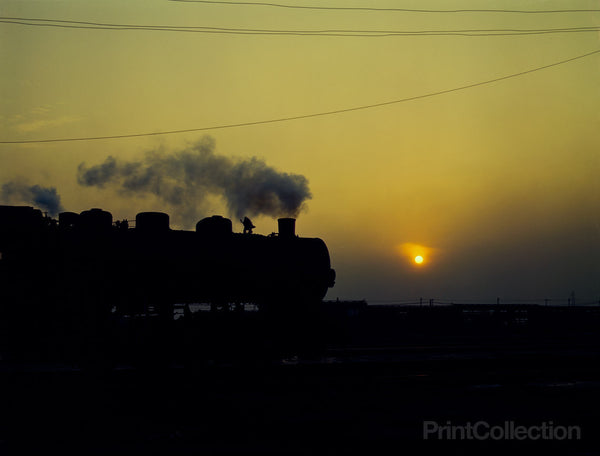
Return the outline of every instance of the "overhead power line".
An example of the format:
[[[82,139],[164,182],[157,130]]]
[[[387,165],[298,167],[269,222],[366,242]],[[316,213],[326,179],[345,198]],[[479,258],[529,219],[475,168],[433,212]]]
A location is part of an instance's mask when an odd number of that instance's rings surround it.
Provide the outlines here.
[[[527,14],[545,14],[568,13],[579,13],[600,12],[600,9],[572,9],[550,10],[522,10],[500,9],[459,9],[441,10],[419,9],[397,8],[356,7],[311,6],[309,5],[291,5],[261,2],[246,2],[224,1],[196,0],[168,0],[168,1],[184,3],[196,3],[233,6],[270,7],[293,9],[320,10],[367,11],[425,13],[504,13]]]
[[[600,26],[589,26],[558,28],[526,29],[468,29],[446,30],[378,30],[343,29],[305,30],[283,29],[262,29],[203,26],[146,25],[132,24],[101,23],[95,22],[34,18],[4,17],[0,16],[0,23],[42,27],[53,27],[75,29],[109,30],[122,31],[127,30],[196,33],[258,35],[319,36],[342,37],[380,37],[405,36],[510,36],[564,33],[600,32]]]
[[[430,93],[394,100],[371,104],[315,113],[270,119],[227,124],[194,128],[175,130],[144,133],[99,136],[91,137],[78,137],[49,139],[27,140],[1,140],[0,144],[21,144],[101,140],[129,138],[172,134],[197,132],[278,123],[282,122],[327,116],[375,108],[417,100],[460,91],[522,76],[568,63],[600,53],[600,49],[594,51],[542,66],[520,72],[507,75],[488,80]]]

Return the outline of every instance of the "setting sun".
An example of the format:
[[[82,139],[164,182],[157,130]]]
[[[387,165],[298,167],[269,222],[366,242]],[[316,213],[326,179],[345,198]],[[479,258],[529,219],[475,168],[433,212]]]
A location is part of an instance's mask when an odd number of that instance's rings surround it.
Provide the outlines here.
[[[421,244],[408,242],[400,244],[396,247],[399,254],[409,263],[420,268],[431,263],[438,249]]]

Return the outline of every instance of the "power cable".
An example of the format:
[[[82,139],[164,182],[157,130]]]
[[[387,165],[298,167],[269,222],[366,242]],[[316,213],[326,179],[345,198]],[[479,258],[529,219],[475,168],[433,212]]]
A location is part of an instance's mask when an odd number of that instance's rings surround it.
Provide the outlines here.
[[[30,140],[1,140],[0,144],[21,144],[63,142],[83,141],[117,139],[185,133],[206,131],[260,125],[319,117],[375,108],[417,100],[460,91],[518,77],[561,65],[581,59],[600,53],[600,49],[594,51],[542,66],[492,79],[440,91],[395,100],[360,106],[323,112],[279,118],[221,125],[186,129],[155,132],[104,136],[48,139]]]
[[[311,30],[295,30],[237,28],[203,26],[142,25],[130,24],[100,23],[96,22],[32,18],[4,17],[0,16],[0,23],[30,26],[78,29],[111,30],[121,31],[129,30],[175,32],[222,34],[263,35],[316,36],[347,37],[379,37],[402,36],[507,36],[530,35],[583,32],[595,32],[600,31],[600,26],[589,26],[558,28],[528,29],[469,29],[447,30],[373,30],[339,29]]]
[[[271,7],[291,9],[320,10],[364,11],[381,12],[400,12],[423,13],[505,13],[528,14],[546,14],[569,13],[579,13],[600,12],[600,9],[573,9],[551,10],[521,10],[499,9],[465,9],[443,10],[396,8],[358,7],[342,7],[320,6],[298,5],[291,5],[261,2],[246,2],[224,1],[196,0],[167,0],[172,2],[189,3],[197,3],[217,5],[238,6],[248,6]]]

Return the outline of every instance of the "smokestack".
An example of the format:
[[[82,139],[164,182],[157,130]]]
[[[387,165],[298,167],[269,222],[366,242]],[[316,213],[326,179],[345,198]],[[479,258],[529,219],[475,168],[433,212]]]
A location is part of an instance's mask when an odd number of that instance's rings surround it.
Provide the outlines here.
[[[292,218],[279,218],[278,221],[279,233],[279,237],[287,239],[295,237],[295,225],[296,219]]]

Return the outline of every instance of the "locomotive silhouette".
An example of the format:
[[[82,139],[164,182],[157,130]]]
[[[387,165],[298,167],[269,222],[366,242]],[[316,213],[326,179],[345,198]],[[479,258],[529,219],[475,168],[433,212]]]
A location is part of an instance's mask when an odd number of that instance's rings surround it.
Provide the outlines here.
[[[151,305],[167,316],[172,313],[172,303],[209,303],[216,307],[252,303],[264,308],[299,305],[321,301],[328,289],[334,285],[335,272],[331,267],[328,249],[322,239],[297,237],[295,233],[295,218],[279,218],[279,233],[267,235],[233,233],[231,220],[220,216],[207,217],[197,223],[195,231],[170,230],[168,213],[144,212],[137,214],[134,228],[126,221],[114,222],[110,212],[95,208],[79,213],[61,212],[57,221],[43,215],[41,211],[27,206],[0,206],[0,280],[2,300],[12,305],[45,303],[60,307],[92,306],[129,313],[137,306]]]
[[[0,356],[24,359],[79,356],[79,352],[90,354],[112,344],[112,355],[126,351],[125,347],[142,346],[148,352],[165,351],[167,346],[201,346],[225,339],[235,344],[237,350],[266,328],[279,327],[286,331],[300,328],[316,310],[335,279],[327,247],[321,239],[298,237],[295,233],[295,218],[279,218],[279,232],[266,236],[251,233],[251,221],[246,222],[243,233],[233,233],[231,220],[220,216],[207,217],[197,223],[195,231],[170,229],[168,215],[160,212],[144,212],[137,214],[134,227],[124,220],[114,222],[111,213],[95,208],[79,213],[61,212],[56,220],[29,206],[0,206]],[[244,310],[247,303],[255,306],[264,317],[257,320],[249,314],[243,321],[265,321],[265,324],[239,326],[240,319],[234,316],[248,313],[228,310]],[[209,304],[212,312],[202,317],[190,314],[190,303]],[[175,319],[175,304],[184,305],[184,319]]]

